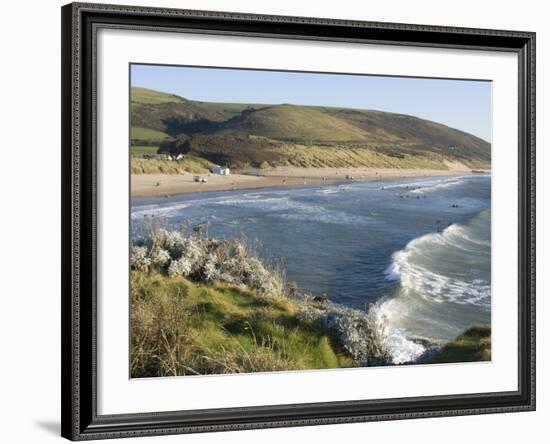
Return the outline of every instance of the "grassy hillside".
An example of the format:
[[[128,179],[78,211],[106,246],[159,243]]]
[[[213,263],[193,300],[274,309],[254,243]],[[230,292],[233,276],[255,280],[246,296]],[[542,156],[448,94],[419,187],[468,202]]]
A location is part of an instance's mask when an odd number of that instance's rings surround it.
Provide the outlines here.
[[[144,141],[159,142],[168,139],[170,136],[160,131],[148,128],[134,126],[131,129],[131,137],[130,135],[132,141]]]
[[[467,362],[486,361],[491,361],[491,328],[488,326],[477,326],[469,329],[452,341],[446,344],[441,351],[428,362],[433,363]]]
[[[217,111],[222,113],[228,119],[240,115],[244,111],[262,108],[266,105],[258,104],[234,103],[205,102],[195,101],[194,103],[202,106],[206,109],[213,111]]]
[[[286,284],[281,271],[265,263],[242,242],[191,235],[186,230],[174,231],[157,228],[149,234],[134,240],[131,250],[131,372],[133,377],[145,377],[175,375],[230,373],[348,367],[386,362],[387,352],[382,342],[383,329],[374,319],[365,314],[330,306],[304,297],[297,299],[297,288]]]
[[[239,373],[248,372],[353,367],[353,360],[345,355],[333,339],[313,323],[299,318],[297,304],[286,298],[263,296],[254,291],[221,284],[211,286],[192,282],[183,277],[167,277],[157,273],[132,272],[131,331],[132,338],[131,369],[132,377],[146,377],[197,374]]]
[[[403,144],[398,150],[395,146],[388,145],[341,143],[305,143],[282,141],[255,136],[242,136],[226,134],[218,134],[212,135],[198,134],[179,144],[174,142],[173,151],[204,158],[216,164],[227,164],[235,168],[267,166],[267,167],[292,166],[309,168],[324,167],[335,167],[340,168],[351,167],[396,168],[400,169],[413,168],[448,170],[447,160],[458,160],[472,168],[483,168],[487,165],[486,161],[454,158],[428,150],[420,151],[413,146]],[[170,142],[160,148],[170,152]]]
[[[279,140],[340,142],[359,141],[368,141],[368,133],[346,121],[309,107],[288,105],[271,106],[245,113],[224,123],[217,132],[242,135],[247,134],[266,137]]]
[[[441,124],[406,115],[368,110],[288,105],[231,104],[198,102],[142,89],[132,90],[132,128],[138,132],[148,128],[172,138],[172,146],[164,146],[167,151],[186,152],[219,163],[226,163],[233,167],[257,166],[264,162],[272,166],[285,165],[310,166],[352,166],[412,168],[425,168],[427,164],[443,169],[447,169],[445,161],[459,161],[473,168],[487,168],[490,164],[490,144],[477,137]]]
[[[179,97],[140,88],[131,88],[131,123],[132,127],[150,128],[174,136],[189,133],[191,134],[204,131],[210,131],[219,123],[241,114],[245,110],[250,109],[254,105],[242,104],[208,103],[186,100]]]
[[[133,87],[131,90],[131,103],[140,104],[150,104],[173,103],[181,103],[185,100],[175,95],[156,91],[144,88],[137,87]]]
[[[490,160],[490,144],[477,137],[441,124],[429,121],[412,116],[386,112],[325,108],[326,112],[351,123],[362,129],[370,132],[370,140],[380,142],[399,145],[405,143],[419,150],[425,149],[447,155],[486,160]]]

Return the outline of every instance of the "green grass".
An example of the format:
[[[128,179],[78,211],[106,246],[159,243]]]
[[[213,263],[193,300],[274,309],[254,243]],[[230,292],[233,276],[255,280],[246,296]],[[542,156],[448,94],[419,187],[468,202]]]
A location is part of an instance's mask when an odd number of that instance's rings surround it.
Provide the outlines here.
[[[235,373],[267,371],[338,368],[355,366],[354,361],[339,350],[335,340],[309,321],[301,320],[297,315],[299,307],[295,302],[282,297],[262,296],[255,292],[225,285],[210,286],[191,282],[183,277],[167,277],[154,272],[147,273],[133,271],[131,277],[131,333],[132,337],[131,360],[131,377],[147,377],[177,375]]]
[[[203,102],[202,102],[194,102],[211,111],[222,113],[228,119],[239,115],[245,110],[257,109],[260,108],[265,107],[265,105],[252,104],[230,103]]]
[[[229,121],[222,131],[233,134],[251,134],[281,140],[317,141],[368,141],[368,135],[361,129],[343,120],[309,107],[286,105],[278,106],[271,106],[256,110],[241,117]]]
[[[155,146],[154,146],[132,145],[130,148],[130,151],[133,156],[137,156],[145,154],[153,154],[157,153],[159,147]]]
[[[134,140],[155,141],[159,142],[164,140],[170,138],[170,136],[160,131],[152,129],[140,127],[131,127],[131,139]]]
[[[136,87],[131,87],[131,103],[148,104],[177,103],[184,102],[184,100],[180,97],[167,93],[160,92],[144,88]]]
[[[479,361],[491,361],[491,328],[488,326],[476,326],[469,329],[452,341],[446,344],[440,352],[429,361],[431,363],[474,362]]]
[[[183,159],[175,161],[155,159],[144,159],[136,157],[131,157],[131,174],[164,174],[173,175],[187,173],[197,174],[208,173],[214,165],[214,164],[207,160],[199,157],[187,156]]]

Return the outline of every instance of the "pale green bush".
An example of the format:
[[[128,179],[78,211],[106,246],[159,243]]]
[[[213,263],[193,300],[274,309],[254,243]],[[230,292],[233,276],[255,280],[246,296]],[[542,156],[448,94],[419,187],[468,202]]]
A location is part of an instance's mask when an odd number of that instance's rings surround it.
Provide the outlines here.
[[[152,267],[171,276],[183,276],[195,280],[210,283],[218,282],[245,286],[263,294],[280,295],[284,294],[284,287],[283,280],[279,274],[268,268],[240,242],[196,237],[177,231],[159,229],[153,232],[150,239],[139,239],[139,246],[134,246],[132,250],[132,268],[136,270],[145,271]]]

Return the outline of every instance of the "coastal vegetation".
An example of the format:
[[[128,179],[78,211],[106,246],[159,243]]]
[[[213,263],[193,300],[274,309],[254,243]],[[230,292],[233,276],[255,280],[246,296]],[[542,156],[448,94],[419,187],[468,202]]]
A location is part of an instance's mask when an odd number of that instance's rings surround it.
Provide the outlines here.
[[[490,326],[476,326],[469,329],[452,341],[448,343],[436,354],[428,361],[430,363],[474,362],[479,361],[491,361],[491,330]]]
[[[132,355],[131,368],[133,377],[174,376],[178,375],[232,373],[348,367],[354,366],[353,360],[340,349],[333,338],[311,322],[301,320],[298,315],[299,305],[289,299],[262,295],[258,292],[226,284],[205,285],[193,282],[181,276],[168,277],[156,272],[145,273],[132,271]]]
[[[389,363],[389,355],[384,343],[384,325],[375,316],[337,306],[298,291],[295,285],[286,283],[281,272],[265,264],[243,243],[190,235],[183,232],[160,229],[134,242],[131,257],[131,371],[133,377],[203,374],[355,367],[361,365],[379,365]]]
[[[173,161],[162,159],[149,159],[134,157],[131,160],[131,174],[166,174],[168,175],[190,173],[195,174],[208,173],[214,165],[213,163],[203,158],[192,156],[187,156],[181,160]],[[150,153],[150,151],[143,149],[143,153]]]

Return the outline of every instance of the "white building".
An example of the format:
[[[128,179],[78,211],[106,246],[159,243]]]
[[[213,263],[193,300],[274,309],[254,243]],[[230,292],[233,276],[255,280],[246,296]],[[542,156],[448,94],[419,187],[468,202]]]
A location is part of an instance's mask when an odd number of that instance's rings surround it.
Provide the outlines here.
[[[212,169],[212,173],[222,175],[230,175],[230,170],[228,167],[216,166]]]

